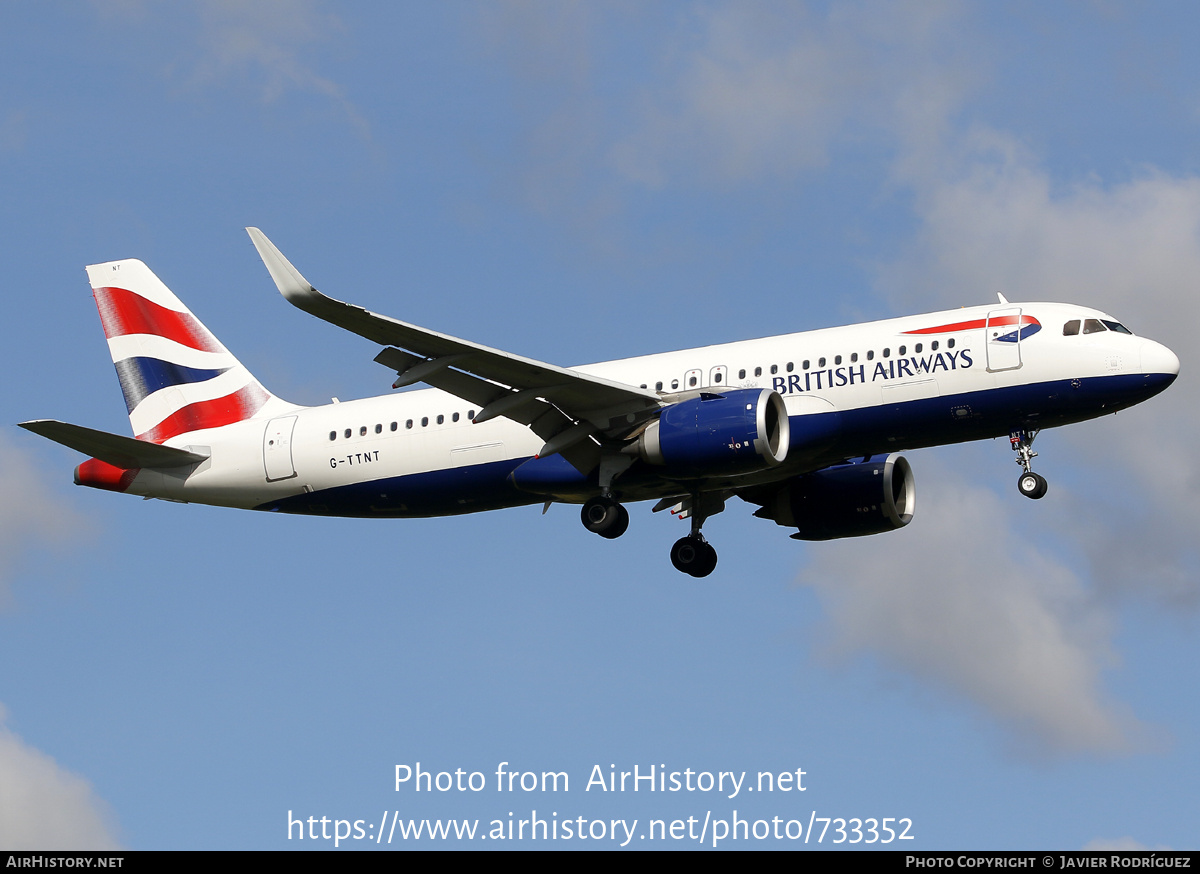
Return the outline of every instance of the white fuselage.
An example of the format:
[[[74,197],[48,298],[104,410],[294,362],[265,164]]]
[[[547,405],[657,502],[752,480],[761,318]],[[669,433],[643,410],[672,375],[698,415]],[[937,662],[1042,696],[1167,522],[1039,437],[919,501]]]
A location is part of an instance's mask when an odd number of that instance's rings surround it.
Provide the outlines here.
[[[853,456],[1002,435],[1014,428],[1047,427],[1095,417],[1128,406],[1162,390],[1178,370],[1178,359],[1158,342],[1109,329],[1064,336],[1064,325],[1073,320],[1114,320],[1093,310],[1067,304],[1037,303],[970,308],[689,349],[577,367],[580,372],[670,395],[730,388],[767,388],[782,394],[795,438],[786,464],[771,473],[772,478],[788,477]],[[294,407],[260,418],[182,435],[166,443],[210,456],[192,471],[141,471],[128,489],[132,493],[215,505],[351,515],[439,515],[543,500],[506,483],[508,472],[536,454],[544,442],[523,425],[501,417],[473,425],[474,406],[440,390],[425,389],[315,407]],[[819,421],[834,438],[807,452],[803,438]],[[1006,313],[1018,313],[1016,324],[988,326]],[[652,481],[631,497],[653,497]],[[679,489],[666,481],[658,491],[671,495]],[[1030,316],[1038,327],[1021,326]]]

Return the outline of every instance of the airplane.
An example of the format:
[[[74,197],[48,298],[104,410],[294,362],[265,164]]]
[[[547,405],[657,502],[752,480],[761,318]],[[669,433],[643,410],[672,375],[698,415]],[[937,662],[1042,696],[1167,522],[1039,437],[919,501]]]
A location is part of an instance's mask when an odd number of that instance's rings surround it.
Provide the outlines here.
[[[1177,377],[1180,361],[1168,347],[1133,334],[1112,316],[1087,307],[1058,303],[999,303],[564,368],[434,332],[328,297],[315,289],[260,230],[246,230],[283,298],[296,307],[383,347],[374,359],[397,374],[393,389],[423,383],[430,388],[312,407],[291,404],[269,392],[141,261],[130,258],[86,268],[135,435],[126,437],[53,420],[24,421],[20,426],[90,456],[75,469],[75,484],[151,498],[284,513],[355,517],[434,517],[542,503],[580,504],[583,527],[609,540],[623,535],[630,522],[625,504],[649,500],[690,522],[690,532],[670,548],[673,567],[696,578],[709,575],[718,559],[701,526],[734,496],[758,507],[754,515],[795,531],[793,539],[818,541],[886,532],[909,525],[915,509],[915,480],[903,450],[1007,436],[1021,468],[1017,488],[1030,499],[1046,495],[1046,479],[1031,469],[1038,431],[1116,413],[1164,391]]]

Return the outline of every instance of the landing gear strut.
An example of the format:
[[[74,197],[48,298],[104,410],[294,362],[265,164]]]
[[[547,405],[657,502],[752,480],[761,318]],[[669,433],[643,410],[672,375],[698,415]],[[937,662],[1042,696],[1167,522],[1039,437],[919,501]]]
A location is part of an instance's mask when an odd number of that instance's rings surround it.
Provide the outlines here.
[[[581,509],[581,521],[586,529],[608,539],[618,538],[627,530],[629,523],[629,512],[615,499],[611,496],[611,487],[615,478],[632,464],[633,458],[617,453],[608,452],[603,455],[600,463],[599,480],[601,488],[601,494],[586,501]]]
[[[1048,487],[1046,479],[1031,470],[1031,460],[1038,455],[1032,451],[1032,445],[1038,430],[1028,431],[1021,429],[1010,432],[1010,441],[1013,450],[1018,453],[1017,463],[1022,466],[1023,471],[1018,480],[1018,488],[1021,494],[1032,499],[1040,499],[1046,494]]]
[[[724,510],[725,502],[723,495],[710,493],[695,495],[685,501],[679,515],[691,517],[691,533],[674,544],[671,549],[670,556],[673,566],[678,570],[697,578],[704,577],[712,573],[717,563],[717,552],[702,535],[701,528],[707,518]]]

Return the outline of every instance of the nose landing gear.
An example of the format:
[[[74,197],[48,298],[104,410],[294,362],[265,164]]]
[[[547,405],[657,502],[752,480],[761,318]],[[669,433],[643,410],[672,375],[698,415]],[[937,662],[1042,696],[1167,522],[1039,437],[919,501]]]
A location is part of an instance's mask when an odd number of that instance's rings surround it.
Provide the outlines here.
[[[1019,453],[1016,462],[1023,467],[1023,472],[1018,479],[1018,490],[1024,495],[1032,499],[1040,499],[1047,493],[1048,484],[1045,478],[1031,470],[1031,464],[1032,458],[1037,456],[1036,452],[1032,451],[1032,445],[1038,430],[1029,431],[1019,429],[1010,432],[1010,442],[1013,450]]]

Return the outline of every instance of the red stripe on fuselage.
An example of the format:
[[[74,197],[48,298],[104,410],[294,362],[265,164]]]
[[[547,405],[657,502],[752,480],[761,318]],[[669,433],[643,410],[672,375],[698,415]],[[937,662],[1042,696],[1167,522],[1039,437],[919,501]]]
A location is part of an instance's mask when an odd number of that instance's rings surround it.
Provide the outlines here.
[[[117,287],[103,287],[94,290],[94,296],[107,338],[135,334],[149,334],[161,336],[191,348],[203,351],[218,352],[225,351],[220,343],[194,316],[165,308],[131,291]]]
[[[257,382],[253,382],[238,391],[223,397],[190,404],[173,413],[147,432],[137,435],[137,439],[160,444],[173,437],[187,432],[219,427],[248,419],[258,411],[270,396]]]
[[[978,319],[934,327],[907,331],[903,334],[928,334],[957,332],[988,327],[1012,325],[1040,325],[1036,318],[1026,315],[1019,316],[1013,315],[1007,315],[989,319]]]

